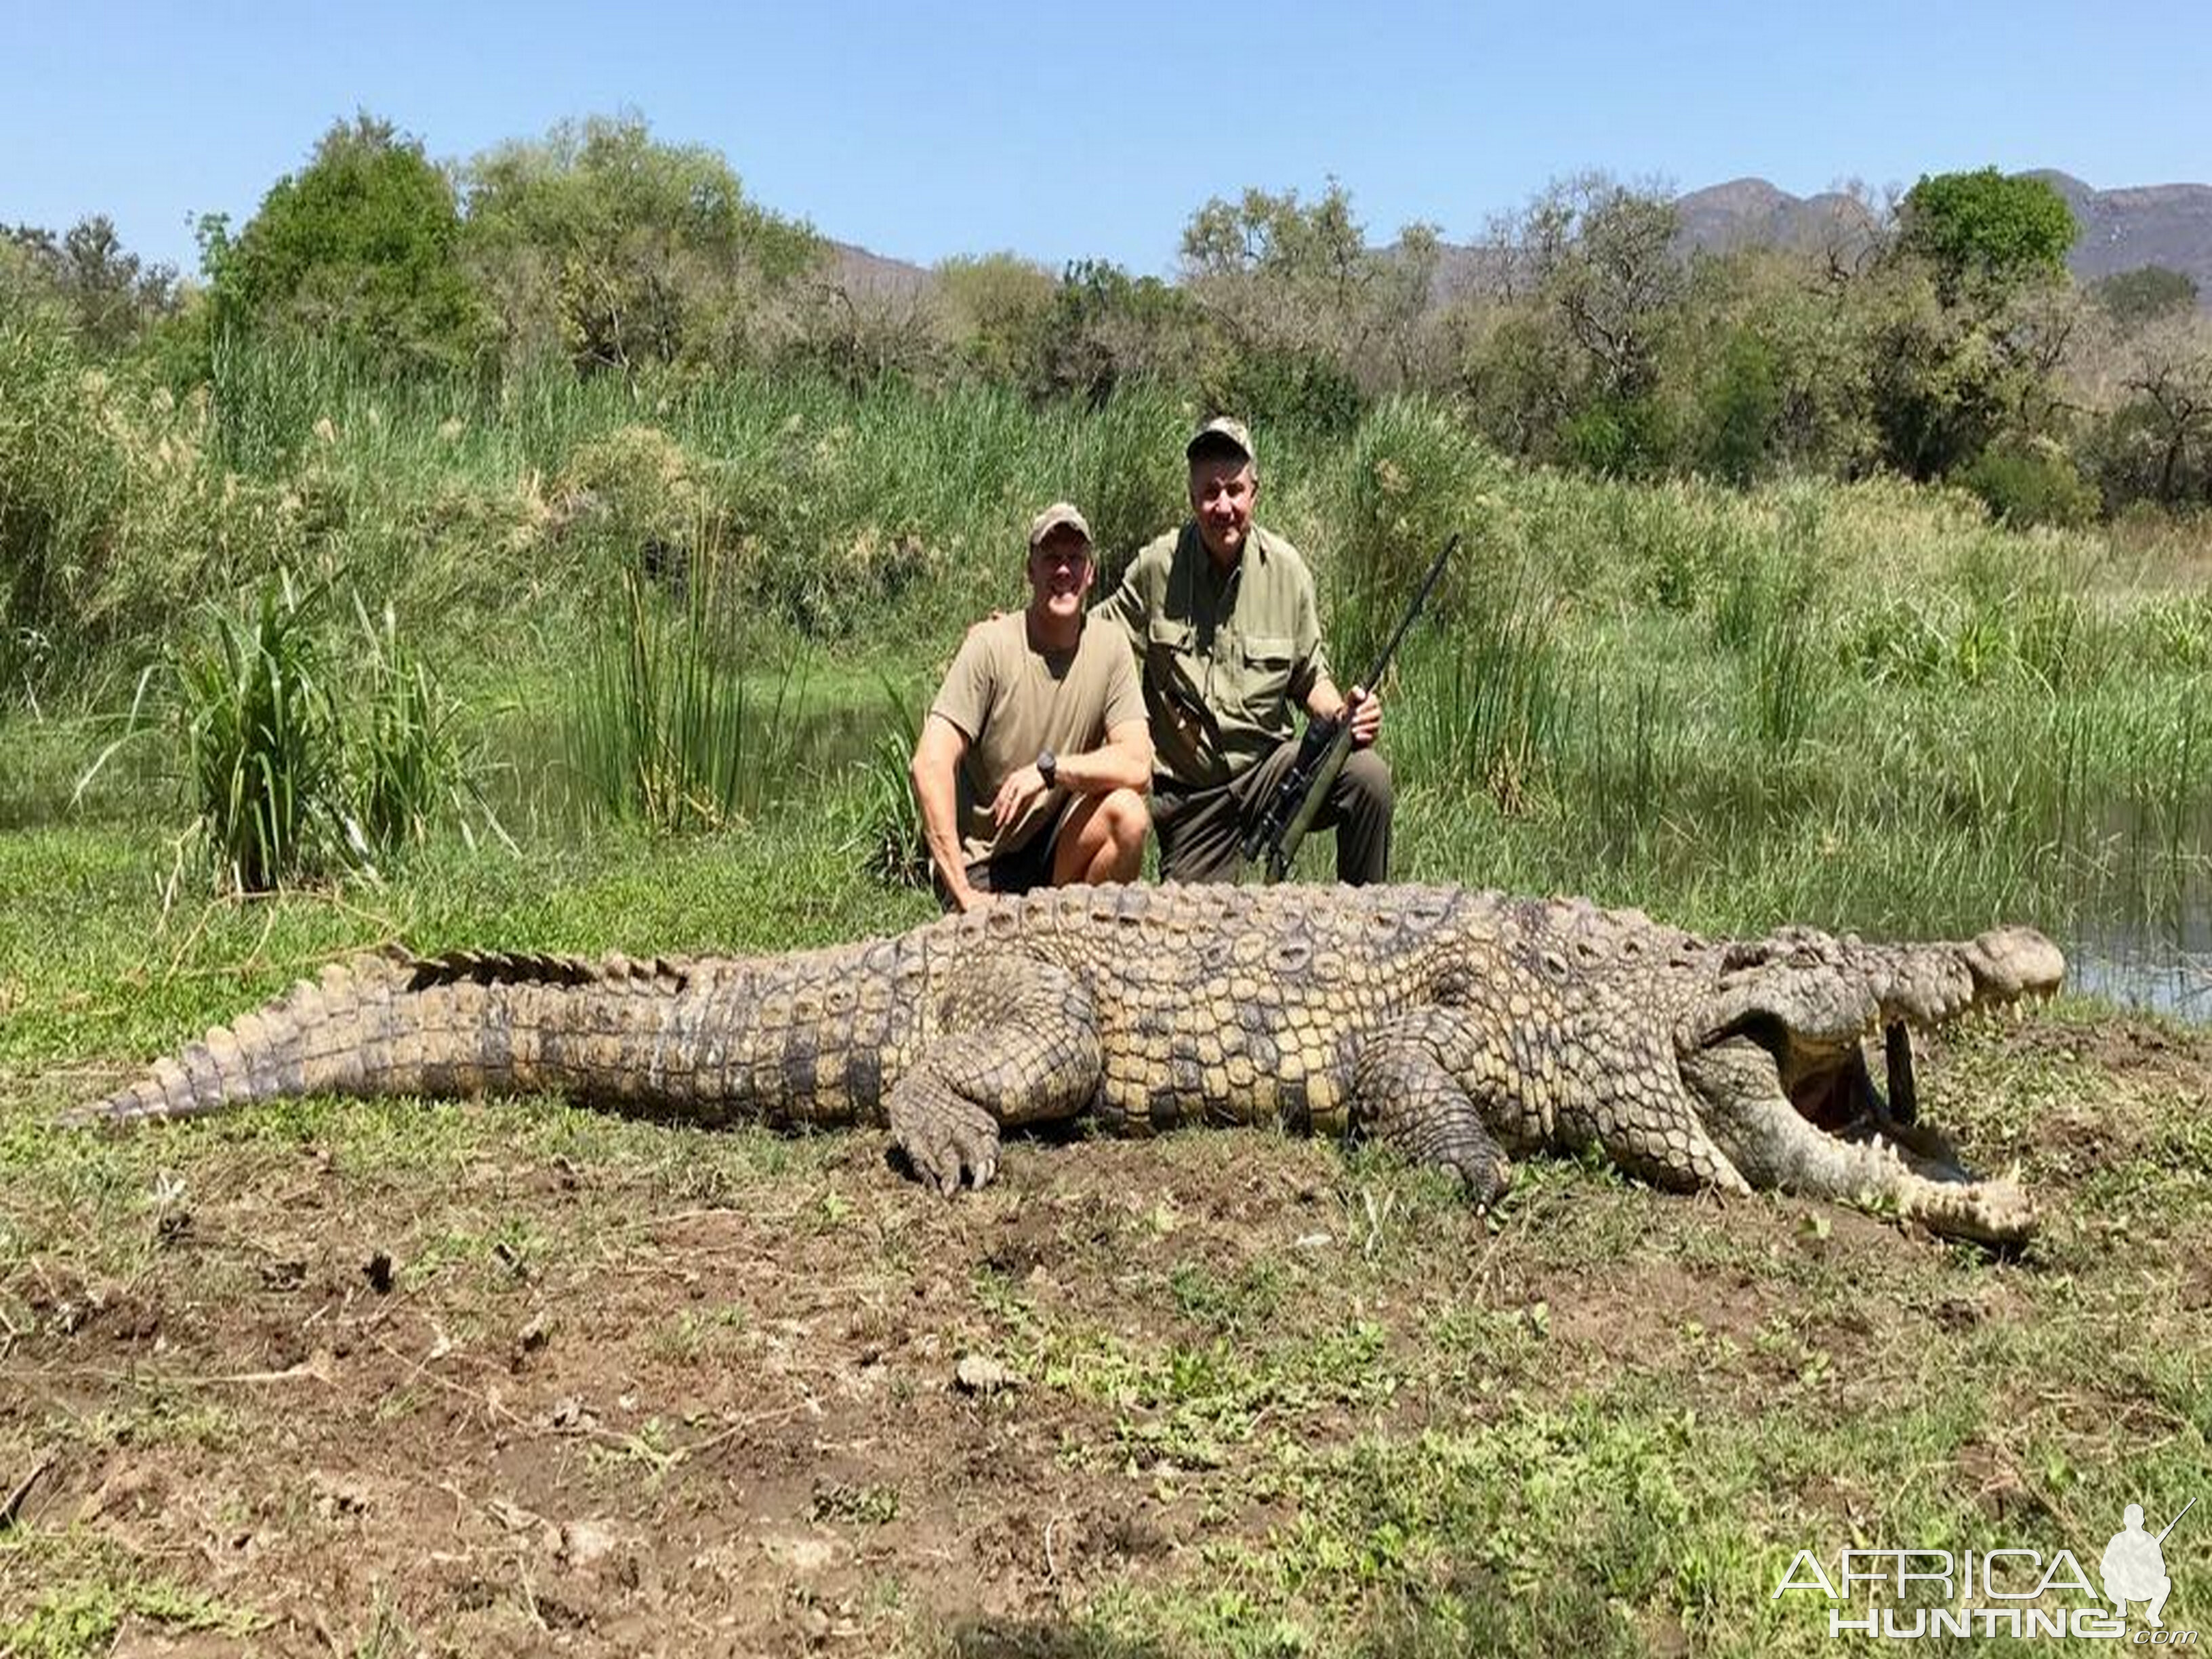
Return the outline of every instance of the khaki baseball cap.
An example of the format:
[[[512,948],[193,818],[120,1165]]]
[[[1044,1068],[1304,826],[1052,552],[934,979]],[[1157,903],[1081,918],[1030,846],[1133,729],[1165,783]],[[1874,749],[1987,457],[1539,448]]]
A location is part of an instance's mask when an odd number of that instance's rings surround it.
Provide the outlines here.
[[[1092,542],[1091,528],[1081,513],[1071,503],[1062,501],[1050,505],[1037,514],[1031,522],[1029,533],[1029,546],[1031,550],[1037,549],[1054,531],[1064,527],[1071,527],[1079,533],[1087,544]]]
[[[1250,462],[1256,458],[1249,428],[1240,421],[1224,416],[1210,419],[1198,428],[1186,446],[1186,458],[1193,462],[1206,456],[1233,452]]]

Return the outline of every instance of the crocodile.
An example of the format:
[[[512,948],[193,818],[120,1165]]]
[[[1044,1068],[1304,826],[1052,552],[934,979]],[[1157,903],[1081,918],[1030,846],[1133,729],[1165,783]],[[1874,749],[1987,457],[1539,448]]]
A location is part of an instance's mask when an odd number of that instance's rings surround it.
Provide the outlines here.
[[[125,1125],[296,1094],[428,1097],[552,1091],[584,1104],[702,1124],[751,1121],[787,1130],[863,1124],[884,1127],[915,1175],[946,1194],[993,1179],[1003,1129],[1091,1116],[1107,1133],[1143,1134],[1204,1121],[1363,1136],[1454,1172],[1479,1205],[1506,1191],[1513,1155],[1597,1150],[1632,1176],[1671,1190],[1776,1189],[1873,1208],[1942,1234],[2008,1245],[2031,1236],[2035,1209],[2015,1178],[1977,1178],[1914,1113],[1911,1034],[2051,995],[2064,972],[2060,951],[2033,929],[2004,927],[1954,943],[1875,943],[1794,926],[1754,939],[1707,939],[1628,910],[1451,888],[1135,886],[1053,889],[863,942],[775,956],[649,958],[386,951],[337,963],[69,1116],[75,1123]],[[1886,1096],[1868,1063],[1876,1041],[1887,1042]]]

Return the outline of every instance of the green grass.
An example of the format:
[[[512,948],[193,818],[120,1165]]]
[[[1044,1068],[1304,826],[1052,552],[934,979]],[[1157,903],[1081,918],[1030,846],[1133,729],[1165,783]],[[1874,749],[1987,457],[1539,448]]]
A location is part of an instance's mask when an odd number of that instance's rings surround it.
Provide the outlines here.
[[[1872,928],[2016,914],[2055,925],[2118,908],[2140,925],[2201,902],[2211,802],[2212,635],[2201,547],[1992,526],[1974,497],[1897,483],[1786,482],[1748,493],[1686,481],[1645,486],[1513,470],[1472,441],[1444,405],[1386,399],[1342,439],[1285,428],[1263,434],[1261,514],[1310,556],[1340,677],[1361,673],[1429,555],[1455,529],[1469,541],[1401,660],[1389,744],[1418,833],[1401,837],[1401,863],[1421,874],[1585,888],[1732,927],[1778,912]],[[180,598],[232,607],[282,570],[362,607],[411,665],[395,675],[387,775],[416,789],[383,816],[419,825],[432,755],[452,765],[501,706],[572,698],[577,664],[601,664],[579,719],[600,741],[551,744],[597,791],[665,824],[757,814],[747,780],[782,772],[789,710],[754,695],[801,651],[818,673],[925,697],[968,622],[1020,600],[1018,529],[1042,500],[1066,493],[1091,511],[1105,574],[1182,512],[1178,440],[1196,411],[1144,391],[1090,410],[968,386],[934,394],[758,374],[629,387],[550,374],[489,390],[462,382],[381,385],[310,353],[239,357],[204,398],[182,400],[80,365],[56,342],[26,333],[0,355],[0,384],[40,419],[3,434],[18,501],[3,529],[25,552],[3,626],[16,656],[3,694],[46,717],[118,714],[143,665],[173,643]],[[473,706],[465,719],[406,696],[420,673]],[[648,560],[684,588],[672,600],[625,586]]]
[[[167,1575],[143,1576],[118,1552],[82,1540],[16,1531],[0,1539],[0,1582],[28,1570],[46,1581],[19,1616],[0,1620],[0,1649],[21,1659],[76,1659],[112,1651],[125,1620],[140,1621],[179,1635],[206,1632],[235,1643],[250,1639],[266,1622],[250,1609],[191,1589]]]

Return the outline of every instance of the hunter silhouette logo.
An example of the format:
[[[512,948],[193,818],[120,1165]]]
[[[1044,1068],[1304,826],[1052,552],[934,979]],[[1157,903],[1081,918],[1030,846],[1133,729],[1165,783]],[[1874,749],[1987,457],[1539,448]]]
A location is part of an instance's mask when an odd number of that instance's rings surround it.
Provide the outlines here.
[[[2143,1528],[2143,1511],[2140,1504],[2128,1504],[2124,1514],[2124,1529],[2113,1536],[2103,1554],[2100,1571],[2105,1596],[2113,1603],[2121,1620],[2126,1619],[2130,1602],[2142,1601],[2144,1620],[2151,1630],[2163,1629],[2161,1613],[2172,1587],[2163,1560],[2162,1543],[2197,1501],[2194,1496],[2154,1538]]]

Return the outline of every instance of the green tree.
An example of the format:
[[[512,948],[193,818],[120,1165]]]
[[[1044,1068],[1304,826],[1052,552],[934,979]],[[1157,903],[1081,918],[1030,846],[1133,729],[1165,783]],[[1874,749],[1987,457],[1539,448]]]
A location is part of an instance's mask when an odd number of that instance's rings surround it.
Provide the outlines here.
[[[1577,348],[1558,318],[1531,300],[1493,294],[1470,294],[1454,301],[1441,317],[1449,390],[1476,428],[1502,451],[1527,459],[1559,459],[1559,441],[1577,404],[1582,374]]]
[[[2101,468],[2108,499],[2154,499],[2169,506],[2212,501],[2212,322],[2191,310],[2146,325],[2124,343],[2117,355],[2118,376],[2125,400],[2113,411],[2102,447]]]
[[[1673,424],[1689,446],[1683,459],[1741,483],[1783,469],[1850,477],[1867,471],[1879,458],[1879,441],[1870,412],[1872,339],[1886,297],[1881,276],[1840,257],[1834,241],[1814,241],[1788,246],[1749,246],[1693,259],[1689,290],[1659,360],[1659,398],[1677,408]]]
[[[2106,314],[2124,331],[2131,331],[2157,320],[2189,313],[2197,307],[2200,292],[2196,281],[2184,271],[2153,265],[2109,276],[2090,285],[2090,295]]]
[[[1899,228],[1881,271],[1885,314],[1873,337],[1875,410],[1888,462],[1915,478],[1956,475],[2001,443],[2004,448],[1978,476],[2008,482],[2026,475],[2018,462],[2024,455],[2043,468],[2062,418],[2055,374],[2081,318],[2081,304],[2063,263],[2077,232],[2063,198],[2041,179],[2002,176],[1994,168],[1922,178],[1899,204]]]
[[[1900,249],[1930,262],[1947,303],[1975,283],[2007,287],[2031,277],[2063,275],[2065,257],[2078,235],[2078,227],[2063,198],[2045,180],[2027,176],[2006,176],[1993,167],[1921,177],[1901,203]]]
[[[1193,378],[1200,352],[1200,322],[1195,305],[1184,291],[1152,276],[1137,278],[1110,261],[1074,261],[1063,270],[1041,344],[1036,389],[1043,394],[1073,393],[1100,406],[1120,387],[1144,381],[1182,386]]]
[[[1558,313],[1588,359],[1600,397],[1614,403],[1644,398],[1654,389],[1660,344],[1686,287],[1687,266],[1674,247],[1680,219],[1666,191],[1656,186],[1628,186],[1600,172],[1555,181],[1530,203],[1512,230],[1513,252],[1541,300]]]
[[[1433,226],[1408,225],[1392,249],[1370,250],[1344,186],[1332,179],[1320,200],[1305,204],[1294,190],[1279,194],[1248,188],[1237,201],[1212,198],[1188,222],[1181,242],[1184,287],[1209,324],[1212,346],[1204,374],[1216,401],[1336,418],[1368,393],[1407,380],[1440,249]]]
[[[465,364],[484,343],[484,313],[458,258],[460,225],[454,186],[415,139],[365,112],[328,131],[306,168],[277,182],[234,240],[217,222],[202,239],[211,257],[208,275],[218,289],[217,319],[257,331],[326,340],[380,368],[394,371]]]
[[[773,215],[747,199],[730,165],[713,149],[655,142],[642,118],[627,115],[558,125],[544,141],[508,143],[474,159],[466,167],[468,254],[501,320],[509,356],[525,357],[557,350],[583,372],[688,362],[722,364],[772,354],[794,334],[800,280],[818,269],[825,247],[808,226]]]
[[[1522,209],[1494,220],[1480,258],[1490,293],[1462,302],[1449,329],[1458,343],[1457,372],[1462,385],[1481,384],[1487,413],[1477,418],[1504,442],[1505,428],[1518,428],[1522,453],[1621,471],[1646,471],[1667,461],[1674,421],[1659,397],[1661,367],[1668,340],[1680,327],[1688,269],[1674,246],[1679,223],[1670,199],[1658,186],[1628,186],[1600,172],[1553,181]],[[1485,307],[1504,314],[1479,322]]]
[[[936,269],[936,293],[954,349],[970,371],[990,381],[1028,387],[1036,380],[1046,331],[1052,321],[1057,284],[1050,271],[1008,252],[978,257],[958,257],[942,262]]]
[[[111,220],[103,214],[85,217],[58,239],[49,230],[27,226],[0,230],[0,291],[24,304],[49,301],[58,305],[71,321],[80,340],[97,350],[111,353],[134,343],[149,325],[174,313],[180,301],[174,268],[161,264],[148,265],[124,247]]]

